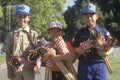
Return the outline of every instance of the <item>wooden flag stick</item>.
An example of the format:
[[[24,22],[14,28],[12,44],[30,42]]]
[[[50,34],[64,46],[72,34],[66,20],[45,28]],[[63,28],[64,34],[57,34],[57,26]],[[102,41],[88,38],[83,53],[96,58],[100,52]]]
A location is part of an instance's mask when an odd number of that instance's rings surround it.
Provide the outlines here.
[[[51,68],[48,68],[49,75],[49,79],[47,80],[52,80],[52,72]]]
[[[61,61],[57,62],[56,63],[56,64],[59,68],[67,80],[76,80],[76,79],[67,69],[62,63]]]
[[[65,71],[60,63],[60,60],[59,62],[55,62],[55,63],[59,68],[67,80],[71,80],[70,79],[66,71]]]
[[[76,77],[74,78],[77,78],[77,73],[72,63],[73,62],[67,61],[66,62],[67,66],[69,71]],[[76,79],[76,80],[77,80],[78,79]]]
[[[76,80],[75,76],[69,72],[65,66],[64,65],[63,66],[61,62],[60,65],[62,65],[64,69],[67,73],[71,80]]]
[[[51,70],[52,72],[51,68],[47,67],[46,66],[45,78],[45,80],[52,80],[52,73]]]
[[[113,71],[111,64],[109,62],[107,57],[103,57],[105,63],[109,73],[111,74]]]
[[[45,80],[48,80],[49,75],[48,74],[48,67],[46,67],[45,72]]]

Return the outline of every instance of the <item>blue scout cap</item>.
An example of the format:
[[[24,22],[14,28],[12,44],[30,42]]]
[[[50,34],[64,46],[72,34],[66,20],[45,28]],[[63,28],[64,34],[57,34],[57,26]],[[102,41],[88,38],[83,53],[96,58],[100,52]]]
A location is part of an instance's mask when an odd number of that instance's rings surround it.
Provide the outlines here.
[[[82,14],[91,13],[96,14],[97,13],[96,6],[93,4],[89,3],[87,4],[84,6],[83,6],[82,10]]]
[[[30,7],[26,5],[22,4],[23,5],[19,5],[16,9],[16,14],[21,14],[30,15]]]

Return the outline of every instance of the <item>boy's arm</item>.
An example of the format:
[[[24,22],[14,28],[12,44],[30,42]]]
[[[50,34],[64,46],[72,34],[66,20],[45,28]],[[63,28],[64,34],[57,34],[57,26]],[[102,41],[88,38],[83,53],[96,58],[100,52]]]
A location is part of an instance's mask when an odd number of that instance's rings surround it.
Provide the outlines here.
[[[72,61],[73,62],[77,59],[77,55],[78,55],[75,51],[73,47],[70,42],[65,41],[67,42],[65,42],[66,46],[66,47],[63,48],[67,48],[68,52],[64,54],[61,54],[63,53],[53,56],[52,55],[52,59],[54,62],[63,60],[68,61]]]
[[[91,42],[89,39],[86,41],[84,41],[80,43],[79,47],[74,47],[75,52],[79,54],[80,55],[90,52],[90,48],[93,47],[93,43],[92,45]]]
[[[3,45],[1,50],[6,54],[5,58],[6,58],[7,72],[7,74],[8,78],[12,80],[14,78],[14,74],[13,70],[9,64],[8,64],[10,57],[11,59],[12,53],[12,46],[11,48],[12,44],[12,32],[11,32],[7,34],[6,39]]]
[[[74,48],[75,52],[80,55],[84,54],[85,53],[85,49],[84,51],[81,47],[76,47],[78,48]]]

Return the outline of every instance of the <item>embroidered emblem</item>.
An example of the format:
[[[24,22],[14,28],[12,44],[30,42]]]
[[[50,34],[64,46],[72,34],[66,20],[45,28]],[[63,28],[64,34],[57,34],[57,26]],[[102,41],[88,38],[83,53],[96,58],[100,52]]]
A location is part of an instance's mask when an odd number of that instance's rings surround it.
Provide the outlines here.
[[[85,7],[90,8],[91,8],[91,5],[88,5]]]
[[[21,6],[21,10],[24,10],[26,8],[23,6]]]

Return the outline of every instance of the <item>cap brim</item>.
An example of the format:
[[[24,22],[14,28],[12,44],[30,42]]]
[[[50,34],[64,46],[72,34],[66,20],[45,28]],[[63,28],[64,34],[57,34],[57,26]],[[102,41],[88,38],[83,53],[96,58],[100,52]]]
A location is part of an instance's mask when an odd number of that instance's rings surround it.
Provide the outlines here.
[[[63,30],[61,29],[63,28],[56,26],[52,26],[48,28],[50,29],[54,29],[55,28]]]
[[[53,29],[57,29],[63,32],[63,29],[59,28],[50,28],[49,27],[48,32]]]
[[[92,11],[89,11],[82,13],[82,15],[90,13],[92,14],[96,14],[97,13]]]
[[[56,27],[52,27],[54,28],[49,28],[49,30],[52,29],[58,29],[62,30],[63,29]]]
[[[30,15],[30,13],[22,12],[18,12],[15,14],[21,14],[26,15]]]

